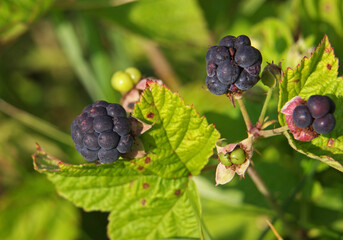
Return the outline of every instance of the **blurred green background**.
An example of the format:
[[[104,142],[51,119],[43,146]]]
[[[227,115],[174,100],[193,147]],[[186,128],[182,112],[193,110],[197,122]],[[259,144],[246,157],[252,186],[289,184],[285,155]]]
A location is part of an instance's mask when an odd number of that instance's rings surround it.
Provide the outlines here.
[[[77,208],[57,195],[53,185],[42,175],[33,170],[31,155],[37,142],[51,154],[66,162],[79,163],[83,161],[74,149],[69,133],[70,124],[86,105],[101,99],[118,103],[121,95],[110,87],[110,78],[113,72],[132,66],[139,68],[144,76],[154,76],[161,79],[174,91],[178,91],[187,104],[191,104],[231,142],[238,141],[246,137],[244,122],[237,108],[233,108],[227,98],[210,94],[206,89],[205,55],[208,47],[218,43],[222,36],[246,34],[250,37],[254,46],[262,51],[264,66],[268,62],[282,62],[283,69],[296,66],[304,55],[308,57],[326,33],[338,58],[343,60],[343,0],[244,0],[240,1],[220,0],[213,1],[201,0],[62,0],[58,1],[50,0],[2,0],[0,4],[0,239],[45,239],[106,239],[107,214],[98,212],[89,213]],[[262,139],[257,145],[253,160],[256,168],[282,207],[287,219],[294,223],[297,232],[305,239],[343,239],[343,175],[337,171],[297,153],[290,148],[285,137],[279,136],[272,139]],[[271,230],[265,233],[268,228],[266,219],[272,220],[275,214],[247,175],[245,179],[236,178],[226,186],[214,187],[214,168],[195,178],[201,198],[204,221],[214,239],[276,239]],[[257,121],[264,99],[266,89],[260,83],[245,94],[246,105],[253,121]],[[269,119],[277,119],[277,89],[268,110]],[[282,225],[277,219],[274,225],[281,236],[285,232]],[[209,165],[215,165],[217,160],[211,159]],[[340,62],[340,76],[343,68]]]

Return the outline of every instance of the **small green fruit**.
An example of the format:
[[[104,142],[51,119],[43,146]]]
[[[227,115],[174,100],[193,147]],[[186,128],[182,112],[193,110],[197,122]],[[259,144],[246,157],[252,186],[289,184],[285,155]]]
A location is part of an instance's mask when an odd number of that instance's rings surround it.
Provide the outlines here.
[[[224,153],[220,153],[219,155],[219,159],[223,165],[227,166],[231,166],[232,164],[229,159],[227,154],[226,156]]]
[[[245,162],[245,154],[244,150],[240,148],[237,148],[231,152],[230,155],[230,159],[233,164],[239,165]]]
[[[141,77],[141,73],[138,69],[133,67],[130,67],[126,69],[125,72],[129,74],[134,84],[138,83]]]
[[[121,71],[117,71],[119,72],[114,73],[111,80],[112,87],[116,90],[122,92],[120,93],[124,93],[127,92],[133,88],[133,82],[129,74],[125,72]]]

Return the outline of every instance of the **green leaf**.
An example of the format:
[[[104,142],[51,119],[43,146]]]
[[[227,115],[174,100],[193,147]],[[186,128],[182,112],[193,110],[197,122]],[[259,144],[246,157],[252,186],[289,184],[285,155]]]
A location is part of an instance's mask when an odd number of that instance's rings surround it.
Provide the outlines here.
[[[213,125],[208,125],[207,121],[204,117],[200,117],[193,107],[185,105],[178,94],[173,94],[165,87],[161,87],[153,83],[146,89],[140,101],[135,105],[134,116],[146,122],[155,125],[147,133],[142,136],[142,141],[146,147],[146,151],[150,152],[149,157],[152,162],[145,167],[163,177],[179,177],[186,176],[190,173],[193,175],[198,175],[207,162],[208,157],[212,155],[213,144],[219,139],[219,134],[215,129]]]
[[[343,109],[339,107],[343,102],[342,96],[343,92],[343,77],[337,77],[338,67],[338,60],[335,56],[332,48],[326,35],[321,43],[315,51],[309,58],[305,57],[295,70],[287,69],[284,73],[282,82],[280,84],[280,90],[278,110],[280,111],[284,104],[294,97],[299,95],[302,99],[307,100],[312,95],[316,94],[330,96],[338,107],[334,114],[336,121],[336,127],[330,134],[321,135],[310,142],[303,142],[295,140],[290,132],[285,133],[290,145],[296,150],[312,158],[320,160],[334,168],[343,171],[343,125],[339,123],[343,120]],[[285,116],[279,113],[279,121],[282,126],[286,126]]]
[[[141,136],[147,153],[145,157],[129,161],[121,159],[112,164],[105,164],[91,163],[80,165],[70,165],[48,155],[40,146],[34,156],[35,169],[48,175],[49,179],[55,184],[58,192],[78,206],[88,211],[98,210],[111,212],[109,218],[108,235],[113,239],[159,239],[179,237],[186,238],[202,238],[202,228],[199,198],[195,185],[189,174],[198,175],[212,154],[216,142],[220,136],[213,126],[208,124],[205,118],[199,116],[193,107],[186,106],[177,93],[173,94],[166,87],[150,82],[136,105],[133,115],[143,121],[154,124],[152,128]]]
[[[208,45],[209,41],[209,35],[206,26],[205,20],[201,13],[201,9],[198,5],[197,1],[193,0],[189,0],[185,1],[181,0],[167,0],[149,1],[139,1],[111,8],[105,8],[98,10],[92,10],[91,12],[96,14],[97,16],[108,19],[128,29],[133,32],[165,44],[190,44],[203,47]]]
[[[22,0],[10,1],[6,0],[1,2],[0,13],[0,45],[9,41],[17,37],[26,31],[29,26],[37,19],[43,15],[51,6],[54,0],[45,0],[41,1],[31,0]]]
[[[153,183],[146,191],[145,195],[135,196],[132,195],[126,196],[124,201],[128,201],[130,205],[123,203],[123,209],[118,208],[110,214],[109,234],[112,239],[159,239],[167,236],[190,237],[196,238],[201,236],[200,227],[200,208],[199,197],[194,182],[188,178],[184,178],[176,180],[163,180],[157,177],[151,179]],[[118,222],[118,218],[123,219]],[[155,194],[157,192],[160,194]]]

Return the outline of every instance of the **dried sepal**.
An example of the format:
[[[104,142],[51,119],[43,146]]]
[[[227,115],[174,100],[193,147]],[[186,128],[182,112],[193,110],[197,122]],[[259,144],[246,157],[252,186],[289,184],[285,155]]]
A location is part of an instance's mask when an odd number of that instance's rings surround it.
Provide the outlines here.
[[[230,166],[226,166],[220,162],[217,167],[215,181],[216,179],[216,185],[220,185],[225,184],[229,182],[233,179],[234,175],[237,174],[244,177],[244,175],[246,171],[250,164],[251,158],[253,153],[252,144],[252,140],[251,138],[247,138],[239,143],[233,144],[229,144],[222,146],[221,142],[222,143],[224,139],[217,141],[216,146],[218,154],[218,155],[222,153],[225,154],[229,154],[237,148],[241,148],[245,153],[245,160],[242,164],[236,165],[238,164],[233,164]]]
[[[131,90],[124,95],[122,97],[120,103],[121,101],[121,104],[127,112],[132,113],[135,105],[138,100],[139,102],[140,96],[144,90],[148,85],[148,83],[152,82],[156,82],[158,84],[162,86],[163,84],[162,80],[160,80],[152,78],[145,78],[141,80],[140,80]]]
[[[128,119],[130,124],[131,133],[134,137],[142,135],[144,133],[150,129],[151,129],[154,124],[148,124],[132,116],[131,115]]]
[[[141,158],[145,156],[146,154],[143,143],[142,142],[139,138],[135,138],[131,149],[129,152],[122,155],[123,158],[128,159]]]
[[[227,168],[226,167],[226,166],[221,163],[220,162],[217,166],[216,172],[216,176],[215,178],[216,182],[216,186],[218,185],[222,185],[227,183],[231,181],[233,178],[235,174],[235,172],[231,167]]]

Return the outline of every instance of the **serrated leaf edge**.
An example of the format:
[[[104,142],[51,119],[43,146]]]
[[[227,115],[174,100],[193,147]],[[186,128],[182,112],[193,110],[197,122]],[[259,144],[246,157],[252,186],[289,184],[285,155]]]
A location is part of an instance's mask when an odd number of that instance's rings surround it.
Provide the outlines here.
[[[137,107],[138,109],[138,103],[141,103],[142,99],[145,95],[145,91],[149,91],[148,90],[152,93],[152,87],[156,86],[157,87],[161,89],[164,88],[170,92],[173,96],[177,96],[185,107],[186,108],[190,110],[195,112],[196,115],[206,123],[207,127],[211,129],[211,133],[210,131],[211,136],[216,132],[219,136],[218,135],[218,139],[220,138],[220,134],[216,129],[214,124],[212,123],[208,123],[208,122],[205,116],[201,116],[195,109],[193,105],[189,105],[185,104],[184,99],[180,96],[178,92],[174,92],[174,93],[164,84],[161,85],[154,81],[150,80],[149,79],[146,83],[146,87],[140,97],[135,106],[135,111]],[[182,162],[180,157],[175,152],[178,146],[174,149],[172,147],[170,143],[169,139],[167,139],[170,146],[170,149],[172,149],[179,160],[185,167],[189,172],[190,172],[188,168],[187,167],[186,163]],[[188,129],[190,121],[190,119],[187,123],[187,129]],[[164,127],[162,123],[164,133],[165,131],[165,135],[167,135]],[[192,175],[197,175],[201,172],[199,170],[199,173],[196,173]],[[203,168],[208,162],[208,157],[206,164],[205,162]],[[143,121],[146,119],[141,119],[139,120]],[[199,154],[201,152],[198,152],[195,156]],[[181,144],[182,140],[181,140],[179,144]],[[140,108],[139,111],[141,111],[142,112]],[[160,114],[159,111],[158,114]]]
[[[288,141],[290,146],[295,150],[313,159],[319,160],[328,165],[338,170],[339,171],[343,172],[343,165],[331,157],[323,155],[319,156],[314,154],[308,153],[305,152],[299,149],[294,145],[293,141],[291,141],[291,137],[290,133],[286,132],[284,132],[284,134],[286,137]],[[332,162],[336,163],[337,164],[332,164]]]

